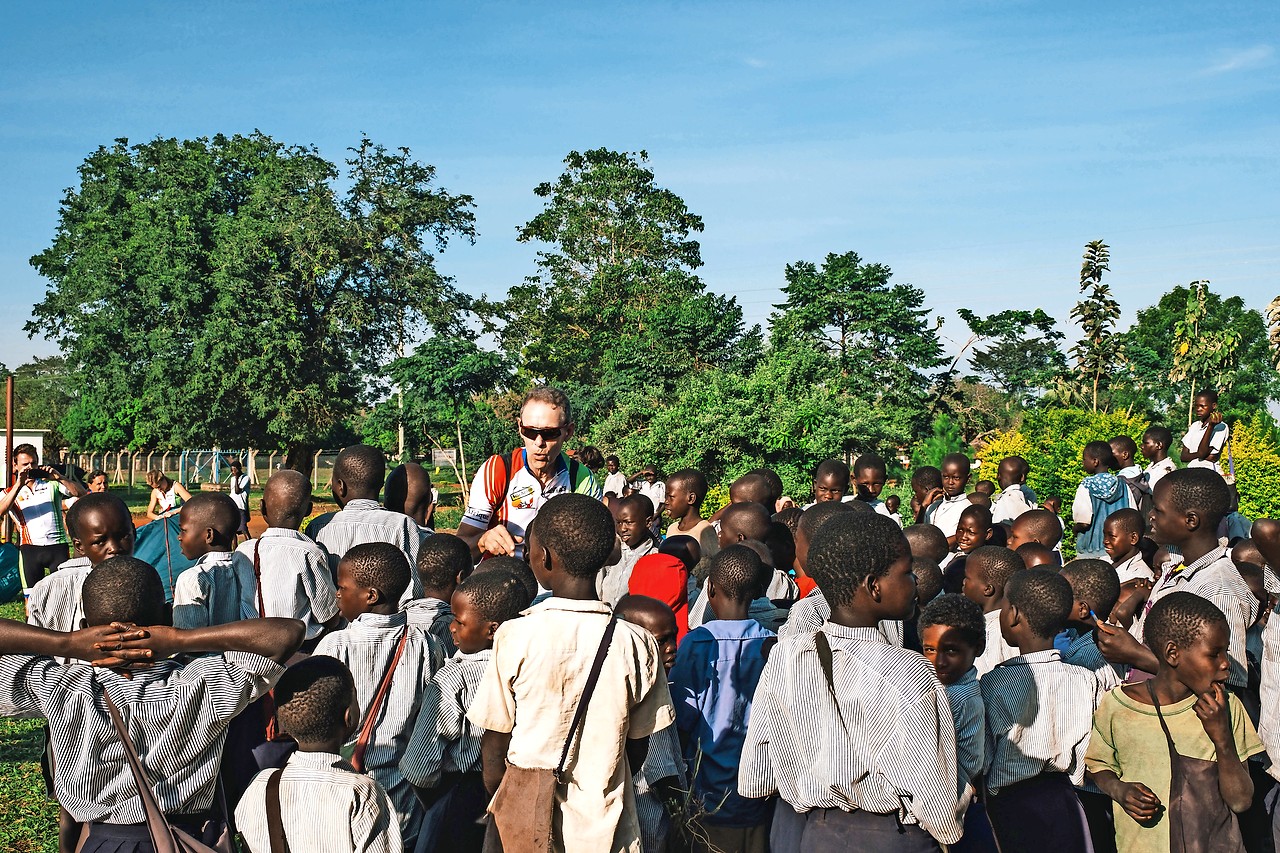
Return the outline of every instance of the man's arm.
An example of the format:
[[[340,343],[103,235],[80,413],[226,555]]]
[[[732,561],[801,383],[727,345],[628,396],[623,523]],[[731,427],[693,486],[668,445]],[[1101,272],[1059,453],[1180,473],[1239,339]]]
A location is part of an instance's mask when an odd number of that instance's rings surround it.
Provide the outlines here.
[[[88,494],[87,488],[73,477],[69,478],[63,476],[51,468],[45,468],[44,471],[48,474],[48,478],[58,484],[60,488],[67,496],[77,498],[82,497]]]
[[[180,653],[193,654],[209,652],[240,652],[260,655],[284,665],[300,647],[305,636],[305,623],[291,618],[268,617],[240,621],[219,625],[182,630],[166,626],[153,626],[137,629],[143,636],[136,639],[128,639],[115,644],[115,650],[145,652],[141,660],[162,659]]]

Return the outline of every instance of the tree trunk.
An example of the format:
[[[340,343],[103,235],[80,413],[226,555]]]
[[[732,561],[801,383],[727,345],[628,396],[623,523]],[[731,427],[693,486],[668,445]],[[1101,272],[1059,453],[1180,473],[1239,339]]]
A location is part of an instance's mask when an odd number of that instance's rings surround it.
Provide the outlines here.
[[[292,444],[288,446],[283,468],[300,471],[309,481],[312,477],[316,447],[311,445]]]
[[[461,468],[460,483],[463,499],[464,508],[469,502],[469,491],[470,481],[467,475],[466,462],[463,447],[460,419],[456,418],[455,423],[457,442],[457,448],[458,458]]]

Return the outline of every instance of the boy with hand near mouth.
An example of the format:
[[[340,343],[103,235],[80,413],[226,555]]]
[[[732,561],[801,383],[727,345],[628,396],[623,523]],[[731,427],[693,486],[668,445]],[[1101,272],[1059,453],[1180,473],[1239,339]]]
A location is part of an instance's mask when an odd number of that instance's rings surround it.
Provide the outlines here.
[[[935,496],[924,511],[922,520],[939,527],[947,538],[950,547],[956,548],[956,531],[960,517],[966,508],[972,505],[965,491],[970,475],[970,461],[964,454],[954,453],[944,457],[941,467],[941,494]]]

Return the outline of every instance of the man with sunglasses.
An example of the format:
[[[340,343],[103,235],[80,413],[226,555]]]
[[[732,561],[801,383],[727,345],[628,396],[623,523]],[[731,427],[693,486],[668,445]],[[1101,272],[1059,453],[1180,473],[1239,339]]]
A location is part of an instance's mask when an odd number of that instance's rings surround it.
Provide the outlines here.
[[[561,449],[574,432],[570,402],[561,390],[539,385],[529,391],[522,404],[517,425],[524,444],[510,454],[491,456],[476,473],[470,493],[470,500],[456,534],[470,545],[474,557],[505,555],[522,557],[526,531],[543,503],[556,495],[573,492],[602,499],[602,488],[588,467],[569,458]]]

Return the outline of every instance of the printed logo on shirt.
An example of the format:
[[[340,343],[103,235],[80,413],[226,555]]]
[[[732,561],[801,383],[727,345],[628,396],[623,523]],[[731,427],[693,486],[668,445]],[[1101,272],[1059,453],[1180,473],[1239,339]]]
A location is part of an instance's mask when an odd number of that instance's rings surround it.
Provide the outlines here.
[[[535,498],[535,489],[531,486],[524,486],[513,490],[510,495],[510,501],[513,508],[518,509],[529,509],[534,506]]]

